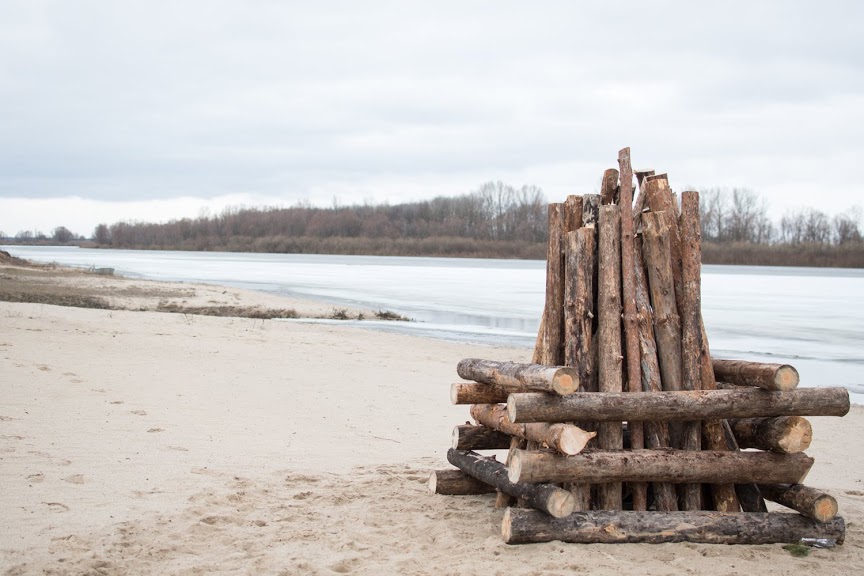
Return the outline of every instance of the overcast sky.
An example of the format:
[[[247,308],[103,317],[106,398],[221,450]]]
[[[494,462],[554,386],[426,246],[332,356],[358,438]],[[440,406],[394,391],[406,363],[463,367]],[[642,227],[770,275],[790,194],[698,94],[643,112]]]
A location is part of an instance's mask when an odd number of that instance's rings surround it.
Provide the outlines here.
[[[161,221],[234,206],[386,202],[393,203],[469,192],[488,179],[541,186],[550,201],[598,190],[603,169],[616,166],[617,150],[630,145],[634,165],[668,172],[674,189],[741,186],[758,192],[778,217],[786,210],[812,205],[832,214],[864,201],[859,169],[864,152],[864,1],[687,2],[431,2],[126,1],[2,0],[0,14],[0,231],[51,230],[60,224],[89,237],[96,223],[127,219]]]

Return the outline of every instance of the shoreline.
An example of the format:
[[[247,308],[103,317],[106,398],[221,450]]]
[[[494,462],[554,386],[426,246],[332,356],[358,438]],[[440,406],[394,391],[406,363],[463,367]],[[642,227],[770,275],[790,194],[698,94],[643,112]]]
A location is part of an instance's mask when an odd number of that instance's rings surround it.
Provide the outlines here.
[[[864,436],[864,407],[855,405],[845,418],[812,418],[814,437],[809,453],[816,461],[806,483],[834,495],[848,527],[845,546],[812,550],[807,558],[794,558],[779,545],[737,546],[682,544],[577,545],[557,543],[508,546],[500,538],[502,510],[494,508],[494,495],[458,497],[429,495],[426,484],[430,470],[445,468],[452,427],[469,419],[467,407],[450,405],[449,385],[457,379],[455,364],[465,356],[527,362],[529,349],[463,344],[336,324],[269,321],[260,319],[0,302],[0,485],[0,509],[9,527],[0,532],[0,574],[56,573],[196,574],[218,572],[289,574],[441,574],[505,572],[516,575],[589,571],[599,576],[624,573],[705,574],[853,573],[864,569],[864,450],[855,439]],[[115,286],[108,277],[86,275],[110,297],[135,298],[136,291],[180,291],[179,299],[220,297],[258,306],[260,293],[215,287],[128,279]],[[286,306],[284,297],[265,294],[268,306]]]

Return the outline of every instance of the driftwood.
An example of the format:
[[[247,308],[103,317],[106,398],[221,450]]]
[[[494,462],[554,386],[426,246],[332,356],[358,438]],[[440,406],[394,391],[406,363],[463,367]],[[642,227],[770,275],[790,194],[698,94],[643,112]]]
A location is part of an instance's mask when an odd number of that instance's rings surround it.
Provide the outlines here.
[[[509,394],[508,391],[498,387],[484,384],[462,382],[452,384],[450,394],[451,401],[453,405],[472,404],[489,404],[506,402]]]
[[[431,472],[428,484],[429,491],[433,494],[452,495],[475,495],[493,493],[495,492],[495,488],[457,469],[450,469],[446,470],[438,470]]]
[[[599,246],[598,250],[599,264],[598,291],[598,347],[600,352],[598,368],[599,390],[605,393],[622,392],[621,314],[620,207],[616,205],[604,205],[600,209]],[[598,435],[598,444],[601,449],[618,450],[623,449],[623,436],[622,421],[612,422],[607,421],[600,424]],[[600,508],[610,510],[620,510],[622,506],[622,487],[620,483],[606,482],[598,487]]]
[[[452,437],[452,447],[459,450],[498,450],[509,449],[511,440],[511,436],[482,425],[474,425],[467,424],[454,426]]]
[[[485,458],[473,452],[450,449],[447,454],[448,461],[459,468],[464,472],[488,484],[509,495],[523,499],[532,507],[558,518],[569,515],[574,510],[574,501],[571,493],[555,486],[544,484],[527,484],[510,482],[507,477],[507,468],[502,464],[492,459]]]
[[[813,416],[842,416],[848,413],[850,405],[848,391],[844,388],[808,388],[782,392],[770,392],[755,388],[739,388],[728,390],[711,390],[646,393],[578,393],[564,397],[555,397],[539,393],[511,394],[507,401],[509,419],[514,422],[549,422],[582,421],[612,422],[632,418],[670,421],[681,420],[768,417],[792,415]]]
[[[543,451],[514,451],[509,467],[509,477],[512,482],[659,482],[682,483],[750,483],[764,484],[801,483],[813,464],[813,459],[803,454],[778,454],[766,452],[743,452],[687,451],[670,449],[638,452],[590,450],[574,456],[565,456]]]
[[[641,391],[639,337],[636,307],[634,228],[632,207],[633,199],[633,177],[629,147],[619,151],[618,159],[620,174],[619,196],[620,208],[621,252],[621,292],[623,315],[624,347],[627,389],[631,392]],[[632,495],[632,506],[634,510],[647,510],[647,484],[632,484],[630,488]],[[631,449],[639,450],[645,447],[643,426],[641,422],[630,420],[629,425]]]
[[[845,524],[841,516],[823,524],[797,514],[779,513],[747,514],[704,511],[643,513],[630,511],[603,511],[577,512],[563,519],[554,519],[531,510],[507,509],[502,524],[502,537],[507,544],[516,544],[558,541],[570,543],[661,543],[684,542],[712,544],[752,544],[797,543],[803,538],[829,539],[841,545],[845,537]]]
[[[784,391],[795,389],[798,385],[800,379],[797,370],[789,365],[752,362],[739,360],[713,359],[713,366],[715,377],[720,381],[741,386],[756,386],[767,390]]]
[[[582,451],[590,439],[596,436],[596,432],[587,432],[574,425],[561,423],[540,423],[518,424],[511,423],[507,417],[505,406],[499,404],[493,405],[483,405],[471,406],[471,416],[485,427],[512,436],[516,436],[546,446],[566,455],[575,455]]]
[[[457,366],[457,373],[461,378],[485,384],[494,385],[509,391],[524,391],[531,390],[556,393],[563,395],[572,393],[577,391],[579,387],[579,378],[578,373],[575,369],[561,366],[550,366],[535,364],[526,364],[511,362],[503,362],[473,358],[460,360]]]
[[[836,516],[838,509],[836,500],[828,494],[819,490],[799,484],[792,485],[760,485],[760,490],[764,497],[774,502],[797,511],[803,515],[823,523],[831,520]]]
[[[753,448],[781,453],[796,453],[805,451],[810,446],[812,439],[812,428],[808,420],[799,416],[786,416],[773,418],[753,418],[734,420],[729,422],[740,448]]]

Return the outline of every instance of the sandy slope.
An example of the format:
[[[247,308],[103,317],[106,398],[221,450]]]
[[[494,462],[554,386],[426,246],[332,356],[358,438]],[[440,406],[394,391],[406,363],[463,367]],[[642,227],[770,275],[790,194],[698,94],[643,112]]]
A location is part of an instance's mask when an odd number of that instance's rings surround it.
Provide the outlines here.
[[[582,546],[557,543],[514,547],[503,544],[499,535],[501,511],[493,509],[491,497],[442,497],[426,493],[428,470],[443,466],[452,426],[468,419],[467,408],[450,406],[448,392],[459,358],[474,356],[525,361],[529,351],[460,345],[336,326],[174,314],[79,309],[0,302],[0,574],[207,574],[215,572],[293,574],[559,574],[563,572],[601,574],[847,574],[864,572],[864,409],[857,407],[844,419],[814,418],[815,440],[809,453],[818,459],[808,482],[833,492],[849,525],[846,545],[795,559],[779,546],[634,545]]]

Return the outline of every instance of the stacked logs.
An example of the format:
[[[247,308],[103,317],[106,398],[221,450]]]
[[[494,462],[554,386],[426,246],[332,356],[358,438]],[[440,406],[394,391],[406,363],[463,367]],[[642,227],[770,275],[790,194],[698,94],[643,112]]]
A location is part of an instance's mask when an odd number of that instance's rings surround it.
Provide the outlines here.
[[[665,174],[637,170],[638,196],[633,202],[633,178],[628,147],[619,153],[619,170],[605,170],[599,195],[573,196],[549,207],[546,301],[531,364],[465,358],[456,368],[464,381],[450,387],[453,404],[468,404],[475,423],[455,427],[448,459],[457,469],[432,472],[429,490],[439,494],[497,493],[496,506],[506,507],[502,530],[506,543],[561,541],[586,543],[637,542],[772,543],[814,538],[842,543],[846,528],[832,496],[802,484],[814,461],[804,454],[813,436],[806,416],[842,416],[849,411],[849,395],[844,388],[797,389],[799,375],[792,366],[712,358],[701,313],[701,255],[698,192],[682,192],[680,207]],[[508,450],[505,463],[476,452],[488,450]],[[797,512],[767,512],[766,499]]]

